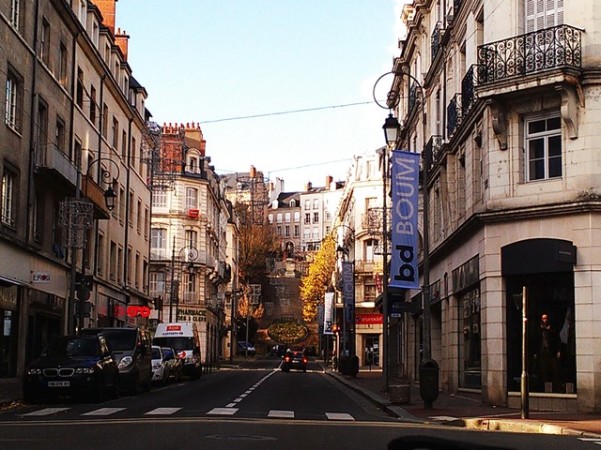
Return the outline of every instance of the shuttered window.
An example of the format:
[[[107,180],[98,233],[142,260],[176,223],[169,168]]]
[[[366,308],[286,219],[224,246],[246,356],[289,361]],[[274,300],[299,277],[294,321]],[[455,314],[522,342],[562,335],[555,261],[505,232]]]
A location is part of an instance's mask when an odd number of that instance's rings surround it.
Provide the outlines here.
[[[526,32],[528,33],[552,27],[563,23],[564,0],[525,0],[525,16]]]

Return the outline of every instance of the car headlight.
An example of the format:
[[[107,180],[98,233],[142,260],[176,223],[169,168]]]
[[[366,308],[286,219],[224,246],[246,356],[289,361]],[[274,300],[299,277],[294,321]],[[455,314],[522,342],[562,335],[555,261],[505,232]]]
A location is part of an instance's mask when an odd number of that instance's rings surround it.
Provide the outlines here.
[[[92,374],[94,373],[96,368],[95,366],[90,366],[92,367],[88,367],[76,368],[75,370],[75,374]]]
[[[42,372],[42,370],[38,368],[32,368],[27,371],[28,376],[29,375],[40,375]]]
[[[119,370],[120,369],[124,369],[128,367],[132,364],[133,360],[134,359],[130,356],[124,356],[120,361],[118,365]]]

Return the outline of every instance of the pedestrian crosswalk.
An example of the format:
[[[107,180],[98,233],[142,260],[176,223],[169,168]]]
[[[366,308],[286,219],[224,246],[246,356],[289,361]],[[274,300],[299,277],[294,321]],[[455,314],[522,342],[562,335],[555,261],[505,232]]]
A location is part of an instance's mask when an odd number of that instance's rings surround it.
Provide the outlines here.
[[[47,418],[63,414],[66,418],[66,413],[75,412],[77,415],[89,418],[96,417],[96,418],[113,416],[122,413],[127,413],[127,408],[116,408],[102,407],[83,412],[78,411],[74,408],[66,407],[59,407],[55,408],[43,408],[27,412],[19,415],[20,417]],[[159,407],[141,413],[137,410],[136,415],[159,417],[162,416],[171,416],[180,413],[186,413],[185,409],[180,407]],[[321,416],[323,420],[334,421],[354,421],[356,420],[352,415],[345,412],[323,412],[318,414],[312,414],[311,417],[314,418]],[[208,416],[241,416],[240,408],[232,407],[217,407],[211,409],[202,414]],[[300,419],[299,415],[295,411],[289,410],[267,410],[264,415],[266,418],[277,419]]]

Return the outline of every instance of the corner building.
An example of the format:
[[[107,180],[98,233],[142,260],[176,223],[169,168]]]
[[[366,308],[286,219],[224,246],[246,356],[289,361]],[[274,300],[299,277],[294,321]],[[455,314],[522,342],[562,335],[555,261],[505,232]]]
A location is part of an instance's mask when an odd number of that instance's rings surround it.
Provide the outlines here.
[[[440,389],[451,393],[463,390],[481,392],[483,402],[520,407],[523,291],[527,300],[528,331],[527,336],[531,410],[601,411],[601,185],[601,156],[596,143],[599,138],[600,85],[598,44],[601,27],[601,3],[591,0],[454,0],[421,0],[405,6],[402,16],[408,35],[400,42],[401,54],[394,62],[394,89],[401,93],[397,113],[402,126],[400,148],[423,153],[428,178],[429,220],[428,238],[430,245],[430,290],[432,355],[440,367]],[[417,380],[423,324],[421,314],[407,315],[405,366]],[[407,300],[422,302],[419,292],[409,292]]]

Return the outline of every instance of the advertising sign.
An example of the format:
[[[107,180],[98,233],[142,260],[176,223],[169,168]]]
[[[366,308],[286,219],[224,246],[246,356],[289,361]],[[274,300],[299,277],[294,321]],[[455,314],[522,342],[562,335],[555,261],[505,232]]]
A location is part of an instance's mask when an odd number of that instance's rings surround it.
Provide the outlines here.
[[[392,170],[391,189],[392,204],[391,213],[391,240],[392,244],[391,261],[390,286],[400,288],[411,289],[419,287],[418,257],[418,198],[419,166],[420,154],[403,151],[393,151],[391,159]]]
[[[334,314],[334,292],[326,292],[325,295],[324,304],[323,327],[323,334],[334,334],[333,330]]]

